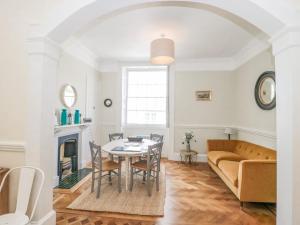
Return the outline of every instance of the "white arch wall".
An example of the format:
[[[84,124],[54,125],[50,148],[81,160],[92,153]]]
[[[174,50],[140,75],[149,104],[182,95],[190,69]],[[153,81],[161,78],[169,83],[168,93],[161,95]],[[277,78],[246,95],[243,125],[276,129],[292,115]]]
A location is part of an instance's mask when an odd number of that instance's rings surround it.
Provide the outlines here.
[[[294,199],[300,194],[296,191],[300,184],[297,180],[298,172],[297,164],[300,164],[300,159],[294,158],[296,151],[296,147],[300,147],[300,143],[295,136],[295,132],[300,125],[294,113],[299,107],[295,102],[290,100],[289,96],[299,95],[296,90],[291,90],[290,94],[286,96],[286,91],[289,87],[294,85],[293,81],[300,70],[297,66],[297,62],[295,57],[299,56],[300,48],[299,34],[299,28],[292,30],[286,30],[275,40],[277,48],[281,50],[276,52],[276,68],[279,73],[279,77],[277,85],[279,98],[278,99],[278,115],[277,122],[279,154],[278,187],[279,191],[278,198],[279,205],[278,210],[278,225],[295,225],[300,223],[300,217],[298,217],[296,211],[300,200]],[[130,7],[138,4],[154,2],[150,0],[133,0],[87,1],[79,0],[74,3],[74,1],[67,0],[58,7],[46,22],[45,26],[39,28],[33,36],[38,34],[39,38],[31,38],[30,65],[29,71],[31,79],[40,85],[30,85],[32,94],[42,96],[50,102],[53,100],[50,94],[55,82],[57,65],[54,63],[57,58],[59,47],[47,39],[51,39],[59,43],[63,41],[83,26],[100,16],[105,15],[115,10],[125,7]],[[241,1],[229,0],[224,1],[214,0],[194,0],[193,3],[202,3],[218,7],[241,17],[258,27],[270,36],[273,36],[285,27],[289,25],[296,24],[295,19],[297,16],[293,10],[277,1],[273,2],[269,0],[260,1],[256,0],[245,0]],[[43,151],[52,151],[51,142],[47,137],[51,137],[51,119],[49,113],[52,109],[52,105],[41,104],[41,99],[37,99],[33,98],[29,104],[34,111],[29,110],[29,120],[34,118],[35,116],[40,115],[42,119],[38,121],[33,128],[29,127],[28,132],[29,134],[32,128],[34,132],[39,132],[40,135],[35,138],[29,137],[27,141],[28,146],[33,146],[26,155],[39,155],[36,158],[26,157],[28,163],[43,165],[45,170],[51,170],[51,164],[49,160],[41,150],[41,146],[44,146]],[[45,208],[50,209],[52,204],[49,201],[51,193],[44,193],[43,198],[43,202],[47,202]],[[45,212],[43,211],[37,214],[37,219],[43,218]],[[49,218],[48,224],[53,224],[53,213]],[[288,126],[285,116],[285,115],[290,114]],[[295,159],[291,163],[289,159]],[[287,139],[286,133],[290,135]],[[52,180],[52,176],[47,178]],[[298,100],[293,97],[292,100]],[[284,112],[280,111],[284,108]]]
[[[79,0],[70,4],[70,0],[67,0],[49,15],[48,19],[41,32],[57,42],[61,42],[63,41],[80,28],[97,18],[105,15],[117,10],[124,8],[129,10],[137,5],[146,5],[155,2],[171,2],[165,0],[161,1],[145,0],[118,0],[104,1],[88,0],[90,1]],[[294,10],[281,2],[281,0],[274,1],[268,0],[245,0],[241,1],[229,0],[224,1],[214,0],[183,0],[181,1],[173,1],[181,4],[186,3],[198,3],[213,6],[229,12],[242,18],[261,29],[270,36],[272,36],[278,32],[283,26],[292,24],[296,17]]]

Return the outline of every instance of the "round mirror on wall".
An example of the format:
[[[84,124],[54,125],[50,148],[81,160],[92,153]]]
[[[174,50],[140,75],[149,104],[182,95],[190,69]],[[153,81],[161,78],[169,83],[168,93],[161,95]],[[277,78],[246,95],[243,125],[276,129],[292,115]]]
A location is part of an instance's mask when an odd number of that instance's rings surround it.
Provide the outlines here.
[[[276,105],[276,90],[275,77],[275,73],[272,71],[268,71],[261,74],[256,83],[255,90],[255,98],[258,105],[261,109],[265,110],[269,110],[273,109]]]
[[[64,86],[63,87],[61,92],[61,96],[62,102],[66,107],[70,108],[74,106],[76,102],[77,98],[77,94],[76,89],[72,86],[68,84]]]

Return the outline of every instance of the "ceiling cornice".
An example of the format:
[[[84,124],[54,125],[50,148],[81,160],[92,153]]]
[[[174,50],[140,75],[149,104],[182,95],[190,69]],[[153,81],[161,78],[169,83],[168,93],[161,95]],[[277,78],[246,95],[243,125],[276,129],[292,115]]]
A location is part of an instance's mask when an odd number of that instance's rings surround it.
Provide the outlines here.
[[[175,69],[178,71],[231,71],[235,69],[235,61],[230,57],[226,57],[222,58],[204,58],[198,59],[180,60],[176,60],[175,65]]]
[[[62,46],[63,51],[67,53],[85,63],[93,68],[98,71],[101,72],[99,69],[99,63],[97,58],[98,58],[91,50],[86,47],[77,39],[73,37],[63,43]]]
[[[244,47],[241,50],[231,57],[211,58],[190,59],[186,60],[177,59],[174,65],[177,71],[233,71],[235,70],[260,53],[271,47],[271,44],[267,41],[257,39],[253,39]],[[95,69],[100,72],[116,72],[120,71],[120,67],[124,66],[133,65],[151,65],[145,60],[121,60],[123,61],[115,60],[98,60],[98,57],[90,50],[82,44],[77,38],[72,38],[62,44],[62,49],[66,52],[71,55],[77,58]]]
[[[268,41],[264,40],[252,39],[251,41],[238,52],[232,57],[232,58],[235,63],[235,69],[239,68],[241,66],[254,57],[260,53],[266,50],[271,47],[271,45]]]

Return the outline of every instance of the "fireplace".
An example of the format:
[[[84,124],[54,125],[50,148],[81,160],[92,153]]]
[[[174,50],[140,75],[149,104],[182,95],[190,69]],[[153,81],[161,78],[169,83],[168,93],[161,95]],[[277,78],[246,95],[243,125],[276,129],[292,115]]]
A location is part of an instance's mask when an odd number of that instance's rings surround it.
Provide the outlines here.
[[[77,134],[72,134],[70,135],[69,135],[58,137],[58,150],[57,171],[57,176],[59,177],[59,181],[70,174],[78,171],[78,145],[79,135]]]

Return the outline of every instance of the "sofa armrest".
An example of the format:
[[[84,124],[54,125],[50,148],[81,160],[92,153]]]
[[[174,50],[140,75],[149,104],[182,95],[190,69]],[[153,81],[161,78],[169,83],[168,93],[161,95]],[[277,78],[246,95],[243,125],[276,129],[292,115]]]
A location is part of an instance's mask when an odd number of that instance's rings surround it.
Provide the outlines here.
[[[235,148],[237,142],[234,140],[229,140],[209,139],[211,140],[207,140],[207,150],[208,152],[213,151],[227,151],[232,152]]]
[[[244,160],[239,163],[238,182],[238,196],[240,201],[249,202],[276,202],[276,160]]]

